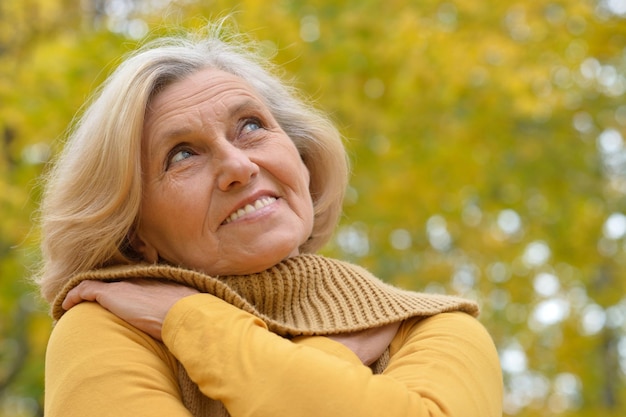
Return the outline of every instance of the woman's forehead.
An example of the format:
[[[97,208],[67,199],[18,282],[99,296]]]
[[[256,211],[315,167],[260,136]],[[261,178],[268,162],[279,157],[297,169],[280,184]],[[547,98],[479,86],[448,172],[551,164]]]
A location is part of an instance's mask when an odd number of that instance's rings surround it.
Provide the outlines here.
[[[260,99],[252,86],[244,79],[238,76],[222,70],[214,68],[204,68],[172,83],[165,87],[153,97],[150,108],[162,105],[174,99],[187,99],[197,95],[202,95],[203,99],[208,99],[226,94],[237,95],[237,94],[250,95],[256,98]]]

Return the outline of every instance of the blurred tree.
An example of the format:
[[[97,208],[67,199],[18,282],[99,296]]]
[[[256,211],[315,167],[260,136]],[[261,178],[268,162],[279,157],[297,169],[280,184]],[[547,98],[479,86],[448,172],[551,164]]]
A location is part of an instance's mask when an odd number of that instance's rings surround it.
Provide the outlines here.
[[[54,148],[60,146],[55,140],[60,137],[89,92],[96,86],[103,68],[122,51],[123,38],[106,31],[95,32],[85,21],[74,1],[42,0],[0,2],[0,274],[0,390],[0,416],[33,416],[42,414],[43,382],[42,377],[45,348],[51,325],[47,312],[27,279],[31,269],[36,267],[38,256],[34,246],[36,231],[32,229],[31,221],[35,215],[39,191],[37,179]]]
[[[199,28],[210,18],[233,12],[239,27],[260,41],[260,47],[332,115],[344,134],[355,167],[342,221],[335,238],[323,252],[363,264],[390,282],[417,290],[456,293],[479,300],[483,311],[481,318],[494,337],[501,356],[506,382],[505,413],[512,416],[621,416],[625,414],[626,334],[625,262],[626,212],[626,104],[626,9],[621,2],[609,0],[539,0],[531,2],[386,0],[384,8],[375,0],[242,1],[180,2],[137,0],[83,0],[79,9],[69,0],[32,0],[0,4],[0,129],[2,135],[0,249],[0,314],[11,319],[0,323],[0,416],[40,414],[43,351],[50,325],[23,278],[37,257],[30,250],[37,233],[28,234],[38,192],[34,179],[59,144],[56,140],[86,97],[113,67],[115,60],[142,38],[169,32],[172,25]]]

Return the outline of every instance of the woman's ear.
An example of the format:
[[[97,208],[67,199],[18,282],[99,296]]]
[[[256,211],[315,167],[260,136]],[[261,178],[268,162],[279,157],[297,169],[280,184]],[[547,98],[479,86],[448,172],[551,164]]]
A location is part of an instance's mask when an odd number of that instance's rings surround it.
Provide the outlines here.
[[[133,251],[140,256],[140,258],[147,262],[152,263],[156,263],[159,259],[158,251],[141,237],[139,232],[135,230],[128,233],[128,241]]]

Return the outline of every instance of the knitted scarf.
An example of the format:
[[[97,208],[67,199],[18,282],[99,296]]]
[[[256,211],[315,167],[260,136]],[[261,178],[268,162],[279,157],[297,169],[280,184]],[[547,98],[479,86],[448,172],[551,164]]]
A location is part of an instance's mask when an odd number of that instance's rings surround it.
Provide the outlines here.
[[[457,297],[411,292],[400,289],[383,282],[361,267],[348,263],[316,255],[307,254],[289,258],[265,271],[249,275],[223,276],[214,277],[187,269],[162,265],[145,265],[119,266],[89,271],[73,276],[56,297],[52,307],[52,317],[57,320],[65,313],[61,304],[68,292],[83,280],[117,281],[122,279],[145,278],[177,282],[211,294],[262,319],[271,331],[285,337],[304,335],[325,335],[358,331],[384,325],[414,317],[428,317],[442,312],[462,311],[474,316],[478,315],[478,306],[473,302]],[[222,404],[203,395],[190,379],[183,367],[179,365],[179,381],[184,403],[195,417],[229,417],[228,413]],[[371,367],[375,373],[383,372],[388,360],[388,351]]]

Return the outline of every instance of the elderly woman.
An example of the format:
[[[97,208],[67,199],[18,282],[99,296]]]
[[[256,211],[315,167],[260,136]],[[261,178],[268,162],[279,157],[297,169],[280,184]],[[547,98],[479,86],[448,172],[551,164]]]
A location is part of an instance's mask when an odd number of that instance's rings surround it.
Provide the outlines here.
[[[46,361],[45,416],[99,416],[352,416],[436,416],[493,417],[501,415],[502,383],[497,353],[488,334],[475,318],[477,305],[459,298],[407,292],[383,283],[360,267],[314,254],[330,237],[339,215],[347,179],[347,163],[340,136],[328,119],[299,98],[249,46],[217,29],[201,40],[169,39],[153,42],[129,57],[108,79],[73,128],[54,169],[50,172],[42,206],[43,266],[37,280],[57,322],[50,338]]]

